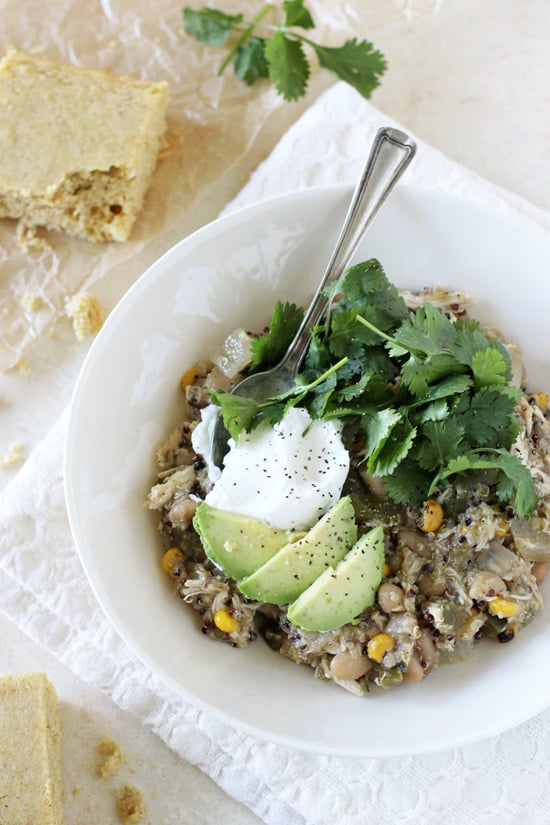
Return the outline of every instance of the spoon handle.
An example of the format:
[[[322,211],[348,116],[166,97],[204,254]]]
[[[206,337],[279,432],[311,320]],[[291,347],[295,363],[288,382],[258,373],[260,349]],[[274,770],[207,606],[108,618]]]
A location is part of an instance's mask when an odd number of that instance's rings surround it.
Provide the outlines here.
[[[416,144],[408,135],[401,131],[390,127],[383,127],[377,132],[364,168],[356,187],[337,243],[322,279],[303,319],[302,323],[281,364],[286,372],[296,372],[309,345],[312,331],[328,308],[329,300],[322,292],[325,286],[338,278],[344,273],[368,226],[414,156],[416,151]]]

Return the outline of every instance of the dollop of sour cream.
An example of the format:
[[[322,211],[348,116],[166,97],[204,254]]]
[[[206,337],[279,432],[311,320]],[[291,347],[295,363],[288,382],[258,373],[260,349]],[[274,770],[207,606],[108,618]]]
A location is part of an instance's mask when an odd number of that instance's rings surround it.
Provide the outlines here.
[[[209,451],[204,448],[209,435],[208,428],[211,424],[210,414],[203,410],[203,419],[193,432],[193,448],[203,456],[209,467],[209,477],[216,483],[206,497],[207,503],[218,508],[250,516],[279,529],[308,530],[339,499],[349,470],[349,456],[341,437],[342,424],[337,421],[312,421],[306,409],[290,408],[280,422],[273,427],[263,426],[249,433],[242,433],[237,442],[230,440],[230,449],[225,458],[223,470],[217,479],[210,477]]]

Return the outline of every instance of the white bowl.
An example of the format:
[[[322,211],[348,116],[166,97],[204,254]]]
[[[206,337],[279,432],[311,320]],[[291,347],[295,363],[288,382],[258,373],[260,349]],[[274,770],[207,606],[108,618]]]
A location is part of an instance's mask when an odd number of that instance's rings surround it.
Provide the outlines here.
[[[419,685],[407,685],[385,692],[376,689],[364,698],[355,697],[333,684],[314,680],[312,669],[295,665],[270,650],[261,640],[240,651],[211,641],[199,632],[195,614],[173,595],[170,582],[159,569],[159,539],[155,516],[142,505],[154,477],[153,452],[180,420],[182,403],[177,381],[186,368],[211,353],[229,331],[238,326],[260,329],[269,319],[276,298],[306,302],[327,261],[352,194],[349,186],[312,189],[270,200],[218,220],[176,245],[145,273],[114,310],[90,350],[77,383],[67,432],[65,466],[67,506],[74,538],[91,586],[110,621],[139,657],[177,692],[231,725],[262,738],[314,752],[352,756],[380,756],[431,751],[479,740],[518,724],[550,705],[550,621],[543,613],[511,645],[480,643],[470,661],[441,668]],[[437,284],[466,291],[477,299],[476,316],[503,330],[523,347],[531,389],[548,389],[550,280],[550,239],[526,221],[457,198],[399,186],[377,218],[356,258],[379,257],[390,279],[403,288]]]

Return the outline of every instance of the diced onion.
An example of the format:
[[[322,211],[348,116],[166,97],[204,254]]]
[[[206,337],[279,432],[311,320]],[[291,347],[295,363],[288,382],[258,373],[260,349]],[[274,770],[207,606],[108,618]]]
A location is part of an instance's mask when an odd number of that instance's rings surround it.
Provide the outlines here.
[[[522,519],[514,518],[511,522],[511,531],[515,541],[519,553],[526,561],[550,561],[550,525],[546,519],[534,517],[530,519]]]

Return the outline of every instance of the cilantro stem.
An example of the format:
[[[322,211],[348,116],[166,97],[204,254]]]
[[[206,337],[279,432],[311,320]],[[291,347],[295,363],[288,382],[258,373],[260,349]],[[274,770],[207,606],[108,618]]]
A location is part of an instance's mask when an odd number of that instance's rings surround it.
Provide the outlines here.
[[[304,396],[310,391],[319,385],[348,362],[349,357],[345,356],[320,375],[315,380],[308,384],[302,386],[296,385],[290,389],[278,395],[271,396],[262,402],[257,402],[258,409],[265,409],[275,403],[289,399],[295,395]]]
[[[235,29],[242,32],[240,36],[228,53],[218,69],[217,76],[221,76],[232,60],[236,53],[248,38],[249,38],[256,27],[271,10],[274,7],[272,3],[266,3],[260,11],[244,29]]]
[[[370,330],[396,347],[406,351],[411,352],[408,348],[405,347],[392,337],[378,328],[370,322],[360,315],[358,314],[355,319]]]
[[[349,357],[345,356],[320,375],[315,380],[308,384],[302,386],[296,385],[289,390],[276,396],[269,398],[262,406],[268,406],[273,403],[291,398],[294,395],[304,396],[310,391],[319,385],[348,362]]]
[[[349,357],[345,356],[327,370],[314,381],[304,387],[300,388],[301,391],[313,389],[320,384],[348,362]]]

